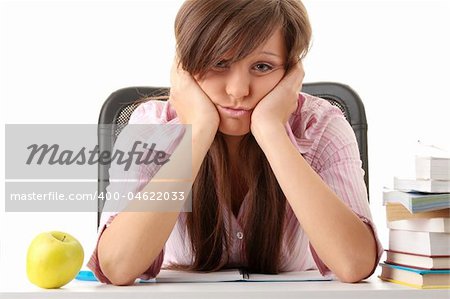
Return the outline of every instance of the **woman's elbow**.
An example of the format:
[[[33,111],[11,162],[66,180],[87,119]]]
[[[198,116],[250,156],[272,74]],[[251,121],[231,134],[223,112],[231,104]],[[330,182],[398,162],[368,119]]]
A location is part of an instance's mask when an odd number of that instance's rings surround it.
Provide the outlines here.
[[[337,278],[342,282],[347,283],[356,283],[361,281],[367,278],[372,274],[374,270],[374,266],[372,262],[371,264],[364,264],[350,265],[345,268],[345,270],[340,272],[341,273],[336,273]]]
[[[125,269],[120,269],[120,267],[115,266],[111,266],[111,263],[104,262],[104,263],[100,262],[100,266],[101,268],[103,273],[112,285],[119,286],[126,286],[133,285],[135,281],[136,277],[133,275],[126,274],[129,272]]]
[[[134,284],[135,280],[134,278],[132,279],[130,279],[119,277],[115,278],[109,278],[111,282],[112,285],[119,286],[130,286]]]
[[[358,275],[351,273],[353,274],[341,275],[337,275],[338,278],[341,282],[346,283],[357,283],[364,279],[366,277],[360,276],[362,275]]]
[[[112,256],[99,248],[98,257],[99,266],[101,271],[111,284],[115,285],[120,286],[132,285],[136,279],[135,275],[131,274],[129,268],[123,259],[119,259]]]
[[[377,251],[376,246],[376,240],[372,237],[370,241],[369,245],[366,249],[362,249],[363,254],[354,253],[347,257],[346,261],[341,266],[341,275],[337,275],[340,280],[344,282],[351,283],[358,282],[367,278],[371,276],[375,270],[378,263]]]

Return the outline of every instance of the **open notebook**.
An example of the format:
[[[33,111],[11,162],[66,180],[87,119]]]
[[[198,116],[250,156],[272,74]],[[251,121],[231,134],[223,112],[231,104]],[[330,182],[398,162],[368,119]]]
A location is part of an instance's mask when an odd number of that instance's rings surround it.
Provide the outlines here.
[[[169,270],[162,269],[155,279],[145,280],[139,279],[138,282],[143,283],[151,283],[155,282],[168,283],[173,283],[190,282],[194,283],[209,282],[225,282],[242,281],[265,282],[283,282],[316,281],[328,281],[333,280],[334,276],[322,276],[318,270],[313,270],[294,272],[286,272],[275,275],[265,274],[250,274],[238,269],[226,269],[219,271],[207,273],[199,272],[192,272]],[[84,280],[97,281],[91,271],[80,271],[76,278],[78,280]]]

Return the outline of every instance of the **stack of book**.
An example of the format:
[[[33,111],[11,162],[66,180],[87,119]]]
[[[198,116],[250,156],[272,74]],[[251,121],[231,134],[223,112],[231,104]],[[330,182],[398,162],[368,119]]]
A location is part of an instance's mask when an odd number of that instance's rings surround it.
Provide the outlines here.
[[[389,229],[389,249],[387,250],[386,261],[381,263],[382,271],[379,277],[383,280],[418,288],[450,288],[450,158],[422,157],[416,157],[416,179],[394,178],[394,190],[384,190],[383,195],[383,203],[386,207],[387,224]]]

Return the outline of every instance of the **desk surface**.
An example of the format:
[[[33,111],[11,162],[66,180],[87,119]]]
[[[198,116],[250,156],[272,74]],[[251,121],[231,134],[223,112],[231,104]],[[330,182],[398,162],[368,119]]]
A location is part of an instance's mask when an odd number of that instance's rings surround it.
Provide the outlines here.
[[[75,280],[60,289],[52,290],[45,290],[34,286],[27,282],[19,286],[1,286],[0,298],[31,298],[35,299],[42,298],[129,298],[172,298],[195,299],[209,297],[216,299],[225,298],[244,299],[256,298],[260,299],[281,297],[286,298],[362,298],[366,299],[375,298],[402,298],[413,299],[417,298],[450,299],[450,289],[430,290],[420,290],[382,281],[374,275],[363,282],[352,284],[342,283],[338,281],[314,282],[233,282],[211,283],[159,283],[137,284],[133,286],[119,287],[93,282],[83,282]]]

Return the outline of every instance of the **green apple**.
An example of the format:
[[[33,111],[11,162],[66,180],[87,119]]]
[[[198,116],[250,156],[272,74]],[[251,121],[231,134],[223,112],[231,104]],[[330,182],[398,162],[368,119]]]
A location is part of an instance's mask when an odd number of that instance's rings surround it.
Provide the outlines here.
[[[78,240],[69,234],[57,231],[51,231],[42,233],[36,236],[31,243],[28,249],[26,267],[28,279],[34,284],[40,287],[48,289],[51,288],[58,288],[73,280],[81,268],[84,258],[84,251]]]

